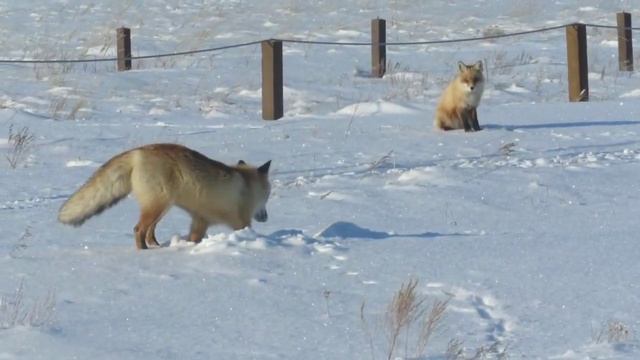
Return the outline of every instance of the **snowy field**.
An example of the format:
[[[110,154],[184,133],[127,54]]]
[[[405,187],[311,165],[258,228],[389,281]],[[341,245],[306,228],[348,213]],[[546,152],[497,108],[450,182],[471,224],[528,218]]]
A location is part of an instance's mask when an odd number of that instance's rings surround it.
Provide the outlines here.
[[[616,30],[588,28],[590,103],[567,103],[565,30],[495,40],[443,45],[388,47],[388,74],[382,79],[369,78],[370,48],[288,44],[284,46],[285,118],[271,122],[260,120],[260,46],[135,62],[133,71],[117,73],[113,63],[62,65],[0,64],[0,268],[0,359],[387,359],[391,348],[384,316],[395,293],[412,279],[419,280],[415,290],[428,312],[434,301],[446,301],[444,316],[422,352],[417,325],[402,333],[391,359],[640,359],[640,246],[638,242],[640,203],[640,75],[618,72]],[[640,17],[638,1],[431,1],[290,1],[134,1],[26,0],[0,2],[1,59],[63,59],[111,57],[115,54],[115,27],[131,27],[134,56],[190,50],[276,37],[334,41],[369,41],[370,19],[385,17],[389,42],[461,38],[555,26],[576,21],[612,25],[621,9]],[[268,205],[269,221],[237,232],[214,226],[199,246],[185,242],[190,219],[180,210],[172,210],[158,226],[159,249],[136,251],[132,231],[138,216],[137,204],[130,198],[76,229],[56,222],[58,208],[102,163],[123,150],[153,142],[179,142],[229,165],[241,159],[256,165],[272,159],[272,195]],[[483,131],[475,133],[433,131],[432,120],[438,96],[454,73],[457,61],[485,61],[488,81],[478,114]],[[30,137],[17,153],[13,140],[17,133]]]

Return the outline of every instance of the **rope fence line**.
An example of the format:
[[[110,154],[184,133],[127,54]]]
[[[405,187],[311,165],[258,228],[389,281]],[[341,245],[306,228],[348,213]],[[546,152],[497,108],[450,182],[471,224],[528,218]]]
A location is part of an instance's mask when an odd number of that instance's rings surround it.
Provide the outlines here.
[[[250,46],[259,44],[263,41],[260,40],[249,42],[234,44],[216,47],[196,50],[177,52],[169,53],[154,55],[138,56],[134,56],[129,59],[133,60],[146,59],[154,58],[171,57],[178,56],[191,55],[200,53],[213,52],[217,51]]]
[[[386,42],[376,43],[375,45],[384,46],[396,46],[419,45],[443,44],[450,43],[465,42],[485,40],[518,36],[555,30],[564,28],[573,24],[566,24],[555,26],[542,28],[538,29],[509,33],[491,35],[479,37],[475,37],[451,39],[423,41],[405,42]],[[306,40],[284,39],[272,39],[281,41],[284,43],[296,43],[322,45],[335,45],[358,46],[369,46],[374,45],[374,43],[370,42],[341,42],[319,41]]]
[[[588,27],[598,28],[611,29],[620,29],[636,31],[640,30],[640,27],[620,27],[612,25],[604,25],[588,23],[583,23]]]
[[[351,42],[329,41],[286,39],[274,38],[220,46],[208,48],[186,51],[155,54],[151,55],[135,56],[125,57],[124,60],[138,60],[191,55],[257,45],[265,41],[280,41],[284,43],[319,45],[344,46],[397,46],[428,45],[456,43],[487,40],[519,36],[537,33],[541,33],[565,28],[568,26],[582,23],[570,23],[560,25],[509,33],[489,35],[487,36],[452,39],[419,41],[399,42],[382,42],[378,43],[368,42]],[[79,59],[0,59],[0,64],[62,64],[83,63],[114,62],[120,59],[117,57],[109,57],[107,58]],[[611,29],[620,29],[616,26],[593,24],[586,23],[582,25],[589,27]],[[637,27],[626,27],[622,29],[636,31],[640,29]]]
[[[260,41],[254,41],[209,48],[188,51],[165,53],[153,55],[133,56],[124,58],[127,60],[140,60],[145,59],[169,57],[189,55],[201,53],[211,52],[229,49],[244,47],[260,44],[263,41],[259,40]],[[112,57],[108,58],[84,59],[71,59],[67,60],[63,59],[41,60],[22,60],[0,59],[0,64],[20,63],[33,64],[49,64],[72,63],[110,62],[117,61],[118,57]]]

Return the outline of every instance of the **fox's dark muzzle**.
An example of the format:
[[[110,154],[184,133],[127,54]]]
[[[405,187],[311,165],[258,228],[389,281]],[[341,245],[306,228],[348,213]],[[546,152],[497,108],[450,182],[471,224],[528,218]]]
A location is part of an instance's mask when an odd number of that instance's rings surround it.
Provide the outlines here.
[[[261,209],[254,215],[254,219],[259,222],[266,222],[268,218],[268,214],[266,210],[267,209]]]

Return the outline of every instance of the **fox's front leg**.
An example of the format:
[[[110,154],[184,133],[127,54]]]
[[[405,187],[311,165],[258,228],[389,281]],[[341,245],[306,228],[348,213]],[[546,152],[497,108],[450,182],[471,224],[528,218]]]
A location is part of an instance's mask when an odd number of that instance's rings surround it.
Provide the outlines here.
[[[472,128],[476,131],[480,131],[481,129],[480,125],[479,124],[477,113],[477,109],[476,108],[472,108],[470,112],[472,123],[471,122]]]
[[[465,132],[475,131],[475,130],[472,123],[472,117],[471,110],[467,109],[463,109],[460,114],[464,129]]]
[[[251,226],[251,215],[249,212],[241,211],[240,212],[237,217],[227,219],[227,225],[231,227],[235,231],[243,229]]]
[[[201,217],[196,215],[192,215],[192,222],[190,228],[189,241],[196,243],[200,243],[204,236],[209,225],[207,221]]]

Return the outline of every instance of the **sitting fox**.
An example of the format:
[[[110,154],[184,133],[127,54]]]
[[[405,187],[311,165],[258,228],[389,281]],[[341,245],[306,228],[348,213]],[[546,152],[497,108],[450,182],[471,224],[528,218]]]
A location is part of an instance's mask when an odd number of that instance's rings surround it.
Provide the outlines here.
[[[444,130],[463,129],[466,131],[476,131],[481,130],[477,116],[477,108],[480,102],[484,87],[483,67],[480,61],[472,65],[467,65],[462,62],[458,62],[458,72],[455,78],[452,80],[444,91],[437,107],[434,125],[438,128]]]
[[[251,167],[241,160],[236,166],[227,166],[186,147],[174,144],[152,144],[133,149],[115,156],[99,168],[86,183],[67,200],[59,210],[58,218],[61,223],[79,226],[92,216],[99,214],[132,193],[139,204],[141,213],[139,220],[134,229],[136,248],[145,249],[149,246],[159,246],[155,237],[155,227],[171,206],[175,205],[187,211],[192,217],[189,240],[196,243],[200,242],[209,226],[215,224],[225,224],[237,230],[251,225],[251,217],[262,223],[267,220],[266,206],[271,188],[268,176],[270,161],[257,168]]]

